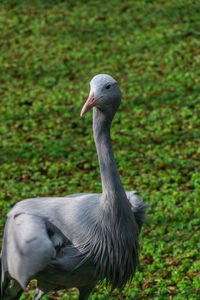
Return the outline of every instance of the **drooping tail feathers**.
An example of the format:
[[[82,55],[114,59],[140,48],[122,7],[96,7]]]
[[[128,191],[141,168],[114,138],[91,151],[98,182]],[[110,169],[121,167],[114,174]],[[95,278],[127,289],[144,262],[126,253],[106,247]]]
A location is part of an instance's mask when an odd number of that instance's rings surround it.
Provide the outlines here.
[[[134,214],[137,224],[139,228],[140,231],[142,226],[147,220],[146,211],[149,206],[149,204],[143,202],[137,193],[137,191],[126,191],[126,194],[129,201],[131,205],[131,208]]]

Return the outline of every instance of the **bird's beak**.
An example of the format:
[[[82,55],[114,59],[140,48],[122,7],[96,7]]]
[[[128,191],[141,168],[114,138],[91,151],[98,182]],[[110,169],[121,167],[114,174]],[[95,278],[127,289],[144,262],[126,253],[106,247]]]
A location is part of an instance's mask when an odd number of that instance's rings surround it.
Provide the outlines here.
[[[82,109],[81,112],[80,116],[83,117],[84,114],[93,107],[97,104],[98,100],[98,99],[94,97],[94,92],[90,92],[89,96]]]

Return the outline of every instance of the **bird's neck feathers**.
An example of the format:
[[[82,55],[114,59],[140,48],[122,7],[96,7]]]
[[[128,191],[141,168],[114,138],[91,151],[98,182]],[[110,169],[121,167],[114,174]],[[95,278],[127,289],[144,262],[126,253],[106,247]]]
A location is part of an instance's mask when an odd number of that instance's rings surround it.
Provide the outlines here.
[[[114,208],[115,212],[119,207],[120,212],[124,209],[126,211],[130,211],[130,205],[123,187],[118,170],[113,153],[110,134],[111,123],[115,113],[109,115],[104,112],[102,112],[97,108],[93,108],[93,128],[94,136],[98,157],[100,169],[102,185],[102,191],[101,204],[105,210],[109,213],[113,211]]]

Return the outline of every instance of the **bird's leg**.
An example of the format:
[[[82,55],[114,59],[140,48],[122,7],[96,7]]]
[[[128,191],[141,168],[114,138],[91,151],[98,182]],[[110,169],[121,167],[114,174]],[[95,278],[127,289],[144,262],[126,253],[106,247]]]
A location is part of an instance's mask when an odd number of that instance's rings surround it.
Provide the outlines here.
[[[38,288],[37,288],[35,292],[33,300],[39,300],[45,293]]]
[[[89,297],[90,293],[92,290],[94,286],[94,285],[95,284],[83,287],[78,288],[80,292],[79,299],[80,300],[87,300]]]

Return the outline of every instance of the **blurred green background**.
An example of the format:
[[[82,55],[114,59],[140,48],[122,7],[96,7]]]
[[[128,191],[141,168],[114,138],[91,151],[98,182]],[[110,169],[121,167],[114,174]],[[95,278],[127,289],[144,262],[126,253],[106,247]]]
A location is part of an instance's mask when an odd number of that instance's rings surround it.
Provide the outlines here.
[[[64,196],[72,193],[101,191],[99,168],[92,133],[92,115],[88,113],[84,120],[80,120],[80,111],[89,91],[89,82],[93,76],[99,73],[108,73],[118,80],[123,94],[123,101],[113,123],[112,132],[113,147],[124,186],[128,190],[137,189],[144,201],[151,205],[148,211],[149,221],[144,227],[140,236],[140,266],[133,281],[120,294],[116,289],[111,297],[103,284],[95,288],[89,299],[161,299],[200,299],[200,232],[200,34],[200,2],[188,0],[126,1],[113,0],[91,1],[49,1],[1,0],[0,9],[0,127],[1,136],[0,151],[0,203],[1,209],[0,234],[1,240],[7,213],[15,203],[25,198],[40,196]],[[42,299],[77,299],[78,293],[76,289],[71,289],[68,294],[64,291],[54,293]],[[23,295],[20,299],[32,299],[34,286],[34,282],[29,287],[30,292]]]

